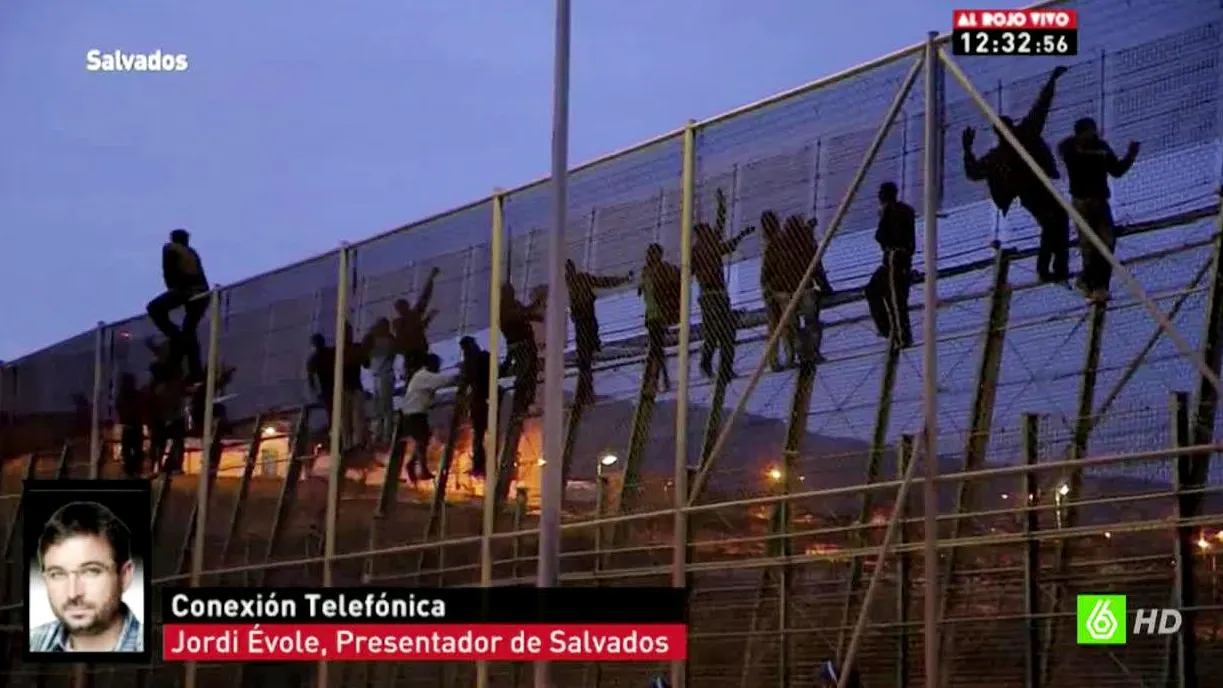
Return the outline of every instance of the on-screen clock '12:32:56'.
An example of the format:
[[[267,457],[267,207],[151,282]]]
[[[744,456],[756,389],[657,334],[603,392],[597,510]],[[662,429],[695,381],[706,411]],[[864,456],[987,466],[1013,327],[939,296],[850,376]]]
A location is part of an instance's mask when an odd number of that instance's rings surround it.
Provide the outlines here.
[[[1078,50],[1077,29],[966,29],[952,31],[952,53],[958,56],[1017,56],[1021,55],[1042,56],[1075,56]]]

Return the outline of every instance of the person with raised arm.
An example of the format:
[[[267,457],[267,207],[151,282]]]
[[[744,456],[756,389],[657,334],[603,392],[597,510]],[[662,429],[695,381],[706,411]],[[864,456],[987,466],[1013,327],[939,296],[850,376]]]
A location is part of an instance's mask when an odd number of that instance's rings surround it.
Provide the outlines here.
[[[1004,217],[1017,197],[1022,207],[1029,212],[1040,228],[1040,240],[1037,261],[1037,272],[1041,282],[1065,282],[1069,277],[1069,216],[1061,205],[996,128],[997,145],[978,159],[974,154],[975,129],[967,127],[962,134],[964,169],[968,180],[986,181],[993,201]],[[1067,67],[1059,66],[1052,71],[1028,113],[1017,124],[1009,117],[1000,117],[1003,123],[1050,179],[1059,179],[1059,173],[1054,156],[1043,135],[1055,93],[1057,81],[1067,72]]]

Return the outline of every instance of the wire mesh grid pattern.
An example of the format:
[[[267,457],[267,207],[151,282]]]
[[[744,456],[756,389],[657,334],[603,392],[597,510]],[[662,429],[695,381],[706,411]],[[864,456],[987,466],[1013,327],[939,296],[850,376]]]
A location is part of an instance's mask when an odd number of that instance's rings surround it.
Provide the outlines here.
[[[879,264],[877,188],[889,181],[922,218],[925,104],[921,86],[908,91],[850,203],[841,208],[885,115],[921,51],[913,50],[852,74],[695,127],[693,138],[691,317],[674,313],[684,229],[686,137],[675,133],[571,173],[565,246],[575,271],[565,285],[575,314],[592,300],[598,343],[589,341],[589,321],[570,326],[567,348],[569,417],[561,579],[571,585],[669,585],[677,411],[687,398],[689,464],[710,468],[689,512],[688,572],[692,610],[689,679],[706,686],[811,685],[820,661],[843,657],[873,575],[881,576],[856,657],[864,686],[910,686],[922,678],[923,567],[921,501],[910,492],[898,535],[881,566],[877,558],[912,444],[922,431],[923,343],[898,351],[879,335],[863,292]],[[1178,512],[1177,445],[1211,445],[1217,408],[1183,402],[1209,398],[1197,369],[1116,279],[1107,308],[1087,307],[1079,294],[1038,282],[1034,258],[1040,230],[1024,209],[998,213],[984,184],[967,179],[957,139],[969,125],[990,139],[989,120],[948,74],[939,84],[938,425],[941,664],[947,685],[1024,685],[1025,651],[1035,633],[1042,685],[1151,685],[1172,670],[1165,639],[1140,638],[1112,651],[1073,645],[1073,593],[1123,591],[1135,606],[1166,607],[1180,566],[1195,575],[1198,676],[1223,672],[1223,598],[1214,533],[1223,528],[1222,470],[1214,461],[1195,513]],[[484,344],[495,319],[509,344],[540,353],[537,321],[546,292],[550,185],[539,182],[368,241],[220,290],[218,367],[231,369],[207,515],[204,585],[319,585],[325,521],[327,415],[306,390],[305,363],[313,333],[333,342],[342,282],[354,351],[378,322],[417,309],[443,369],[462,367],[461,336]],[[1123,231],[1116,254],[1195,351],[1208,352],[1217,336],[1220,147],[1222,11],[1213,0],[1087,0],[1075,3],[1084,30],[1044,127],[1047,140],[1058,141],[1083,117],[1093,117],[1112,145],[1142,141],[1138,163],[1113,184],[1112,212]],[[370,441],[344,453],[333,575],[338,585],[478,585],[483,479],[471,471],[477,444],[470,396],[444,389],[431,415],[432,443]],[[23,476],[76,476],[118,474],[119,378],[146,370],[154,354],[142,343],[157,331],[143,316],[81,335],[0,368],[6,571],[19,571],[18,482]],[[502,466],[492,573],[497,584],[533,581],[542,421],[513,366],[507,366],[495,461]],[[202,461],[199,440],[188,438],[183,474],[158,476],[156,577],[163,584],[187,580],[188,533]],[[1056,64],[1045,58],[956,60],[998,112],[1023,116]],[[766,342],[809,256],[799,235],[827,241],[823,309],[767,352]],[[470,665],[334,665],[341,681],[385,686],[470,680]],[[8,576],[2,606],[13,653],[6,685],[67,685],[68,673],[22,666],[16,653],[23,603],[19,575]],[[557,684],[638,685],[662,666],[574,665],[554,668]],[[314,668],[200,666],[200,685],[310,680]],[[161,665],[90,673],[99,686],[173,684],[182,669]],[[362,372],[367,419],[377,421],[379,374],[401,387],[410,372],[405,358],[383,373]],[[689,388],[680,390],[676,326],[690,322],[693,364]],[[438,469],[438,479],[395,486],[407,453]],[[1204,545],[1178,566],[1176,515]],[[492,683],[523,685],[530,668],[494,665]],[[1172,398],[1209,434],[1181,437]],[[804,382],[804,349],[818,329],[820,362]],[[496,261],[502,264],[501,310],[493,314],[490,286]],[[97,458],[87,449],[95,415],[101,422]],[[491,250],[494,215],[504,229],[499,256]],[[917,287],[909,300],[915,323],[925,310]],[[748,373],[760,360],[766,371],[750,394]]]

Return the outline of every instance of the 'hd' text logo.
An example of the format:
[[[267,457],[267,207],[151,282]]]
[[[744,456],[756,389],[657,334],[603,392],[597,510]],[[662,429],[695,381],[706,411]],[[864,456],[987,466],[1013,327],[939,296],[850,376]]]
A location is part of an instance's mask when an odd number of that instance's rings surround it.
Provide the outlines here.
[[[1077,595],[1077,643],[1083,645],[1121,645],[1127,643],[1127,603],[1125,595],[1087,595]],[[1182,623],[1181,613],[1173,609],[1137,609],[1135,615],[1132,630],[1132,635],[1170,635],[1180,630]]]

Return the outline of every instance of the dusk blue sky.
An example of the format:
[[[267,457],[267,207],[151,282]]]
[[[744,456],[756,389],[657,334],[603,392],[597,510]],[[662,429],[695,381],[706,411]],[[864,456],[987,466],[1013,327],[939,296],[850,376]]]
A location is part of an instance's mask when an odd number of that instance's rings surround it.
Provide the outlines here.
[[[4,228],[4,269],[0,274],[0,359],[12,359],[93,326],[136,314],[160,288],[159,247],[171,227],[189,227],[215,282],[229,283],[476,199],[497,186],[511,188],[547,174],[549,168],[554,3],[549,0],[426,0],[340,3],[305,0],[122,1],[8,0],[0,10],[0,220]],[[949,29],[951,10],[964,2],[883,0],[830,4],[788,0],[576,0],[573,20],[571,160],[579,163],[674,128],[689,118],[707,117],[919,41],[926,30]],[[187,72],[107,74],[86,71],[84,54],[92,48],[144,52],[158,49],[190,56]],[[1031,3],[993,1],[990,7],[1014,7]]]

